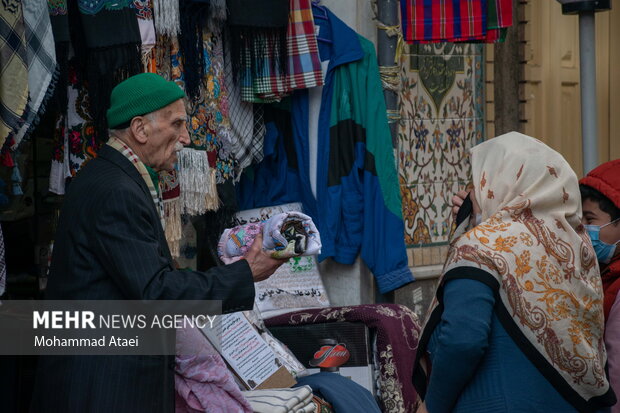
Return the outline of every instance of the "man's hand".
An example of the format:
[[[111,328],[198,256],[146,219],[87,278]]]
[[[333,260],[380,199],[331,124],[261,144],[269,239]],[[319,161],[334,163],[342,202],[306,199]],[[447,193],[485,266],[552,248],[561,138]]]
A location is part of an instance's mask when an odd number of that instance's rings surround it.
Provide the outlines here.
[[[256,282],[264,280],[268,278],[284,263],[288,261],[288,259],[276,259],[272,258],[262,250],[262,234],[258,234],[250,248],[244,257],[247,261],[251,269],[254,281]]]
[[[464,190],[462,190],[458,192],[452,197],[452,213],[455,218],[460,208],[467,196],[469,192]]]

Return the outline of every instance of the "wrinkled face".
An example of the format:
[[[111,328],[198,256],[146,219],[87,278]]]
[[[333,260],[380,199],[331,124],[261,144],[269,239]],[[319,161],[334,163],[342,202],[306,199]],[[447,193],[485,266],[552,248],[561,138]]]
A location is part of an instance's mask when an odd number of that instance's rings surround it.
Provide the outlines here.
[[[611,222],[611,215],[601,210],[598,203],[589,199],[584,199],[582,202],[583,215],[582,222],[585,225],[593,225],[602,226]],[[613,244],[619,240],[620,240],[620,222],[616,222],[601,228],[599,235],[600,240],[608,244]]]
[[[190,140],[186,124],[187,116],[183,101],[180,99],[145,117],[146,121],[145,126],[145,131],[147,138],[143,152],[143,162],[157,171],[168,170],[173,170],[177,160],[177,152],[190,143]]]

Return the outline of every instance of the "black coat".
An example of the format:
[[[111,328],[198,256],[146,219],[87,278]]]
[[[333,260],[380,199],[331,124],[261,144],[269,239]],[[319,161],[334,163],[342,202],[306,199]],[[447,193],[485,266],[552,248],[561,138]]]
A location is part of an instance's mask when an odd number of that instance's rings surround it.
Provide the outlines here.
[[[46,298],[57,300],[176,300],[222,300],[224,313],[252,309],[254,298],[254,286],[251,271],[245,259],[228,266],[213,268],[207,272],[181,271],[174,268],[159,217],[146,184],[135,166],[120,153],[105,144],[96,158],[86,165],[69,186],[61,213],[55,240]],[[174,412],[174,356],[40,356],[31,412]]]

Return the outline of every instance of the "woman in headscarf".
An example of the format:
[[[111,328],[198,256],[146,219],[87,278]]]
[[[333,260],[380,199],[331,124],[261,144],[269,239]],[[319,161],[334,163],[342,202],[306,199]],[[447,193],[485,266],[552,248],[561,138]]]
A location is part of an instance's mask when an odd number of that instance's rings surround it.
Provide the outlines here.
[[[603,340],[602,287],[595,253],[581,222],[581,206],[577,177],[563,157],[538,140],[512,131],[474,147],[471,152],[473,189],[457,215],[457,225],[435,299],[431,306],[416,356],[414,383],[423,401],[419,411],[433,413],[464,412],[598,412],[615,403],[615,398],[605,374],[606,355]]]

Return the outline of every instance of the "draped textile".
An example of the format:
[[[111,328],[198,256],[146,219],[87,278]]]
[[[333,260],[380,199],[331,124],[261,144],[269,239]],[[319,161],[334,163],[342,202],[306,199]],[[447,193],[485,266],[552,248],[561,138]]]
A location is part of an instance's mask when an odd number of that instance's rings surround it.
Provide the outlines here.
[[[266,326],[297,325],[345,321],[363,323],[376,333],[376,349],[379,370],[378,383],[382,411],[396,413],[415,412],[417,394],[411,379],[414,361],[413,356],[418,344],[420,329],[418,318],[410,309],[402,305],[390,304],[375,304],[369,305],[308,309],[280,315],[265,320]]]
[[[28,92],[29,96],[26,111],[23,117],[23,123],[15,134],[11,149],[15,150],[22,140],[29,135],[38,122],[40,112],[45,110],[47,101],[53,93],[55,84],[58,77],[54,39],[46,0],[22,0],[25,33],[28,74]]]
[[[28,99],[28,77],[25,32],[22,6],[22,2],[15,0],[14,1],[2,2],[0,8],[0,57],[0,147],[3,145],[8,136],[18,130],[23,123],[23,117]]]

